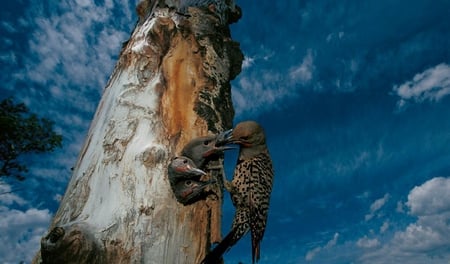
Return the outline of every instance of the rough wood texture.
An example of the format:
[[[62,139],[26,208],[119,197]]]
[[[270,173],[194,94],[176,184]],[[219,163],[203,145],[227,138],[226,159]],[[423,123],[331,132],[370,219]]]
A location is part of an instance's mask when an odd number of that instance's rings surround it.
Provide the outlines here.
[[[188,8],[189,16],[177,14],[177,9],[162,1],[146,1],[138,7],[141,17],[130,39],[123,48],[119,61],[106,87],[65,195],[51,225],[48,235],[42,238],[40,254],[36,256],[34,263],[199,263],[205,255],[211,243],[220,241],[220,226],[222,189],[218,187],[214,190],[218,195],[185,207],[177,202],[171,192],[167,177],[167,166],[171,158],[179,153],[185,144],[194,137],[218,132],[231,127],[234,113],[232,107],[229,81],[239,73],[243,57],[238,44],[230,39],[228,23],[239,18],[240,10],[227,0],[228,8],[220,14],[210,3],[207,7]]]

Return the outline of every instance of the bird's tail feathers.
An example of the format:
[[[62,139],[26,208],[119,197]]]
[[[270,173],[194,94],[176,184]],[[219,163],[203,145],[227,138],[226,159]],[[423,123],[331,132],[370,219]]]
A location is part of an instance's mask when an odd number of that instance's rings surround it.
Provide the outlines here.
[[[258,262],[260,258],[260,244],[259,242],[252,238],[252,263],[255,263],[255,259],[257,263]]]

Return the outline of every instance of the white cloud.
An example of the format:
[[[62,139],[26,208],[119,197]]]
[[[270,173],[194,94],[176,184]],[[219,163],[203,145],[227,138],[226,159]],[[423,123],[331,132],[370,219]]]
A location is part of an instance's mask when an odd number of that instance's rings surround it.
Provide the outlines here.
[[[377,247],[381,244],[380,243],[377,238],[370,239],[366,236],[365,236],[361,238],[356,242],[356,245],[361,248],[372,248]]]
[[[339,237],[339,233],[335,233],[333,237],[330,241],[328,241],[324,248],[327,249],[328,249],[336,245],[337,241]]]
[[[25,204],[25,200],[15,194],[14,189],[12,189],[10,185],[0,180],[0,205],[4,205],[9,206],[15,204],[21,205]]]
[[[243,71],[237,79],[237,83],[233,84],[232,94],[235,111],[237,115],[241,115],[261,111],[263,112],[280,106],[283,99],[297,97],[299,86],[302,87],[307,84],[313,79],[314,65],[314,58],[312,50],[308,50],[306,55],[302,58],[302,62],[297,66],[292,68],[286,73],[273,71],[264,69],[259,72],[246,72],[245,69],[250,69],[250,66],[258,60],[266,60],[268,56],[251,58],[245,58],[243,65]],[[269,54],[270,52],[265,52]]]
[[[406,204],[409,207],[411,215],[418,217],[417,222],[410,224],[405,231],[397,233],[394,239],[399,242],[404,250],[421,252],[436,251],[450,248],[450,178],[436,177],[419,186],[414,187],[410,192],[408,196],[408,200]]]
[[[408,196],[408,202],[405,204],[410,208],[412,216],[413,215],[419,216],[441,214],[439,213],[450,211],[450,178],[437,177],[428,181],[422,185],[414,187],[411,191]]]
[[[16,263],[23,261],[26,263],[31,263],[31,260],[39,249],[41,237],[45,234],[48,227],[51,216],[48,209],[41,210],[34,208],[29,209],[24,211],[12,209],[8,209],[4,207],[0,207],[0,241],[1,245],[0,249],[1,263]]]
[[[317,247],[311,250],[306,253],[305,260],[309,261],[313,260],[314,257],[321,251],[322,247]]]
[[[425,220],[422,218],[415,223],[411,224],[403,231],[396,233],[392,243],[398,243],[399,250],[404,251],[420,253],[424,253],[436,251],[440,248],[444,249],[450,247],[450,233],[447,226],[441,220],[436,218]],[[446,214],[445,219],[449,220],[450,214]],[[434,223],[428,220],[438,220]]]
[[[424,101],[437,101],[450,94],[450,66],[444,63],[443,63],[431,68],[430,68],[421,73],[416,74],[413,79],[402,84],[393,86],[393,90],[400,98],[396,105],[400,108],[404,107],[407,103],[412,102],[420,103]]]
[[[386,232],[390,225],[390,223],[387,219],[386,221],[384,221],[382,226],[380,228],[380,233],[382,233],[382,234]]]
[[[29,62],[27,76],[32,80],[42,84],[53,82],[67,89],[69,85],[79,85],[81,95],[87,89],[95,89],[99,92],[105,85],[107,76],[111,73],[116,61],[114,57],[118,55],[121,42],[127,39],[129,32],[125,32],[115,29],[109,22],[113,17],[112,7],[96,6],[93,2],[80,5],[70,1],[61,3],[59,7],[66,12],[48,17],[38,17],[35,21],[37,28],[30,41],[31,52],[37,56]]]
[[[390,197],[389,194],[385,194],[382,198],[376,200],[370,207],[371,212],[375,212],[382,208],[389,198]]]
[[[370,213],[365,216],[365,220],[367,221],[371,219],[375,216],[375,213],[381,209],[385,204],[388,200],[390,196],[388,195],[390,194],[386,194],[381,198],[376,200],[371,204],[370,209]]]
[[[450,205],[450,178],[438,177],[431,179],[419,186],[415,187],[409,192],[407,204],[410,214],[418,220],[408,225],[405,229],[395,232],[391,240],[376,251],[367,252],[361,259],[361,263],[384,263],[388,262],[417,263],[432,263],[429,261],[438,261],[433,263],[447,263],[444,261],[450,259]]]
[[[254,64],[255,58],[250,57],[246,56],[245,57],[242,63],[242,70],[246,69],[250,67]]]
[[[313,50],[309,49],[301,64],[290,69],[289,75],[291,79],[294,83],[298,83],[305,84],[311,80],[313,76],[314,66],[314,60],[313,56],[312,51]]]
[[[328,250],[336,246],[338,238],[339,238],[339,233],[335,233],[332,239],[327,242],[325,246],[322,247],[322,246],[315,247],[315,248],[311,250],[306,253],[305,258],[306,261],[310,261],[313,260],[314,257],[323,250]]]
[[[235,110],[237,115],[250,112],[251,113],[260,110],[265,110],[271,107],[274,107],[277,101],[291,94],[292,92],[289,88],[280,84],[282,79],[281,76],[273,72],[265,72],[258,77],[248,76],[243,76],[239,78],[239,82],[233,89],[232,94]]]
[[[18,196],[7,182],[0,181],[0,245],[0,263],[18,263],[25,260],[25,263],[30,263],[32,258],[36,253],[40,245],[40,240],[43,234],[45,233],[51,219],[51,215],[48,209],[41,210],[35,208],[21,209],[13,208],[18,206],[22,208],[29,207],[29,202]]]

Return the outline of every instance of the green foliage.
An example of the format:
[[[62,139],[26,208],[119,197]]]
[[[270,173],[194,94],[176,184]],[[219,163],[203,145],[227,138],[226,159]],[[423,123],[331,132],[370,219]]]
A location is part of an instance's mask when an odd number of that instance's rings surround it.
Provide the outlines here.
[[[11,98],[7,98],[0,102],[0,177],[7,176],[13,176],[20,180],[24,179],[23,173],[28,172],[27,167],[17,159],[25,154],[34,153],[40,153],[52,151],[57,147],[62,147],[62,136],[57,134],[53,130],[53,122],[44,118],[39,118],[35,113],[30,113],[28,108],[23,103],[15,104]]]

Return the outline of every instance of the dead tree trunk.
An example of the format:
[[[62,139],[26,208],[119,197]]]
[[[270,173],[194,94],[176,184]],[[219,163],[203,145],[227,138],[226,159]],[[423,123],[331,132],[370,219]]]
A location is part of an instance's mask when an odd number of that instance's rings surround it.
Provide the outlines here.
[[[211,243],[220,241],[220,227],[222,190],[218,187],[214,191],[219,194],[185,207],[176,201],[171,191],[167,177],[167,164],[192,137],[215,133],[231,127],[234,113],[232,106],[229,81],[240,72],[243,57],[238,44],[230,39],[228,24],[240,18],[240,10],[231,3],[226,4],[221,1],[210,1],[209,5],[185,8],[182,3],[196,1],[144,1],[136,8],[141,17],[130,39],[124,46],[114,71],[106,87],[64,197],[50,227],[49,234],[42,239],[40,251],[33,263],[199,263],[206,253]]]

